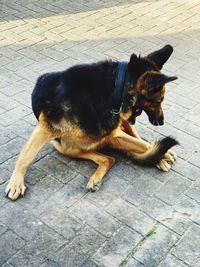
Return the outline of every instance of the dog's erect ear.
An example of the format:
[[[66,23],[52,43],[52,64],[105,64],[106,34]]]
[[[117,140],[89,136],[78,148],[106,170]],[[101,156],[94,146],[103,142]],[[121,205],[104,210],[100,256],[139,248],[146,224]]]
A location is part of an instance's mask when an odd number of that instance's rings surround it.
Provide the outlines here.
[[[148,55],[147,58],[148,58],[154,62],[158,67],[159,69],[163,69],[162,68],[164,64],[169,58],[171,55],[173,51],[173,47],[171,45],[167,45],[165,46],[161,49],[154,52]]]
[[[147,76],[145,80],[144,78],[146,86],[144,86],[140,92],[140,93],[148,99],[152,99],[158,92],[163,90],[163,86],[167,83],[173,81],[177,79],[177,77],[173,76],[169,76],[159,73],[156,73],[152,74],[147,74]]]
[[[143,73],[144,73],[145,68],[143,62],[144,61],[141,61],[140,55],[139,57],[135,54],[133,53],[130,58],[129,64],[129,68],[132,74],[134,74],[134,77],[137,78]]]
[[[147,86],[147,90],[149,88],[157,88],[164,85],[165,84],[169,82],[173,81],[177,79],[177,77],[173,76],[169,76],[159,73],[153,75],[151,80]]]

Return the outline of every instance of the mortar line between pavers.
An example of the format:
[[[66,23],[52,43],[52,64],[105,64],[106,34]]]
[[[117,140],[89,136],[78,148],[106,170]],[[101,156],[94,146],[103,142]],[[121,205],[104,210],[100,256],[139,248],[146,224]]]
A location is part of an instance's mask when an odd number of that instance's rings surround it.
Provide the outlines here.
[[[155,231],[160,223],[157,221],[151,230],[139,241],[137,245],[129,254],[119,265],[119,267],[121,267],[125,266],[128,262],[128,261],[131,257],[135,255],[136,252],[140,249],[147,238],[150,238],[154,233],[155,235]]]

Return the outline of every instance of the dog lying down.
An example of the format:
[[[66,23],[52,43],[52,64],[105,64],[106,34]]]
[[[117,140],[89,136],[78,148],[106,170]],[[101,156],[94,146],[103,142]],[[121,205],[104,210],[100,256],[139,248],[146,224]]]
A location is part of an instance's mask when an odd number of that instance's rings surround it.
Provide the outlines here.
[[[48,143],[52,141],[55,148],[61,153],[70,157],[91,160],[97,164],[98,168],[91,177],[87,185],[87,189],[93,192],[99,189],[102,179],[115,162],[114,158],[97,152],[97,150],[105,146],[109,146],[124,151],[132,157],[135,161],[144,165],[154,165],[166,172],[172,166],[168,163],[173,163],[176,159],[176,154],[170,149],[178,142],[170,136],[158,141],[152,145],[142,140],[137,133],[134,127],[136,117],[145,111],[148,116],[150,123],[154,125],[164,125],[164,118],[161,105],[165,94],[165,84],[178,78],[171,76],[166,76],[160,72],[164,64],[173,52],[172,46],[166,45],[165,47],[144,57],[139,57],[134,54],[131,55],[129,62],[124,62],[104,61],[91,64],[76,65],[64,71],[45,74],[39,77],[32,94],[32,107],[38,123],[28,141],[22,150],[16,163],[15,168],[6,188],[6,193],[10,199],[15,200],[25,192],[24,177],[27,170],[40,150]]]

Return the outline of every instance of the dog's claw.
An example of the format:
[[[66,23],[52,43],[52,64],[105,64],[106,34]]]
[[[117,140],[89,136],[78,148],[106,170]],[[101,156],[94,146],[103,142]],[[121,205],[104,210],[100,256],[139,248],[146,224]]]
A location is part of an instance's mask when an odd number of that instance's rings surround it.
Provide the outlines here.
[[[95,184],[92,186],[91,186],[88,184],[86,188],[87,188],[88,191],[92,192],[96,192],[100,189],[100,185],[102,184],[98,183],[100,184]]]
[[[5,192],[7,197],[11,199],[12,200],[16,200],[20,195],[23,196],[25,192],[26,188],[24,184],[23,183],[19,184],[15,184],[14,182],[10,181],[9,182],[6,188]]]
[[[165,159],[163,159],[155,166],[158,168],[166,172],[170,170],[171,166]]]

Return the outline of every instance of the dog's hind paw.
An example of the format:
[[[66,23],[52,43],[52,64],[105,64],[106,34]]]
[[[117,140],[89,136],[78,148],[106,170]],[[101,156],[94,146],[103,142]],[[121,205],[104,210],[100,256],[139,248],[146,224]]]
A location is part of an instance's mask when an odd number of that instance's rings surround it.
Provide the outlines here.
[[[165,153],[165,156],[164,154],[163,159],[169,163],[173,164],[174,162],[177,158],[177,156],[175,152],[170,149]]]
[[[166,172],[170,170],[171,166],[167,161],[168,160],[162,159],[160,161],[156,166],[158,168]]]
[[[10,179],[6,188],[5,192],[8,197],[12,200],[16,200],[20,195],[23,196],[25,192],[26,188],[23,182],[20,182],[13,179]]]

